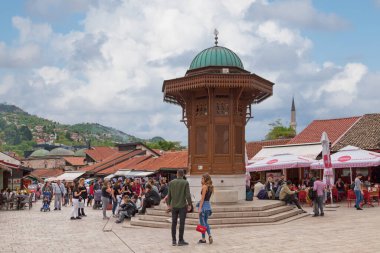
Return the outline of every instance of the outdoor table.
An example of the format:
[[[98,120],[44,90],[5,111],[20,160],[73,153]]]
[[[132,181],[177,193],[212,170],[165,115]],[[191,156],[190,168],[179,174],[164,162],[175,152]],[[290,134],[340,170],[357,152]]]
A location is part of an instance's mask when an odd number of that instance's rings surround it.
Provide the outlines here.
[[[370,198],[373,199],[377,198],[377,202],[379,203],[379,197],[380,199],[379,192],[379,188],[375,187],[369,187],[368,191],[370,195]]]
[[[24,199],[29,198],[29,195],[19,194],[20,195],[16,195],[17,201],[17,210],[20,210],[21,208],[21,203]]]
[[[379,201],[379,189],[375,187],[367,187],[363,189],[364,197],[363,202],[364,200],[364,202],[363,206],[369,206],[374,207],[374,205],[372,203],[372,199],[377,198],[378,198],[377,201]],[[366,196],[367,194],[367,198]]]

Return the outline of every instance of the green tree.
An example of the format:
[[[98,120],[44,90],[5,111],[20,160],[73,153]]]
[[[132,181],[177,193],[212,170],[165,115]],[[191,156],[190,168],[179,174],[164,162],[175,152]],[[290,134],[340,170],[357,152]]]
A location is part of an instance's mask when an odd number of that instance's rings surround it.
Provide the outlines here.
[[[65,135],[66,139],[70,141],[72,141],[71,136],[71,134],[68,130]]]
[[[293,138],[296,134],[295,130],[291,127],[287,127],[283,125],[280,119],[278,119],[273,123],[271,123],[268,125],[272,127],[266,136],[266,140],[280,139],[289,138]]]
[[[6,129],[5,128],[7,124],[7,122],[2,118],[0,118],[0,130]]]
[[[21,143],[21,139],[17,128],[16,125],[12,124],[13,125],[8,125],[4,130],[4,138],[7,144],[12,145],[17,145]]]
[[[31,132],[29,128],[26,126],[21,126],[21,128],[19,130],[20,137],[22,141],[31,141],[33,137]]]
[[[145,143],[149,148],[154,149],[158,149],[166,151],[171,150],[180,150],[184,148],[180,145],[180,142],[176,142],[168,141],[162,140],[164,141],[153,142]]]

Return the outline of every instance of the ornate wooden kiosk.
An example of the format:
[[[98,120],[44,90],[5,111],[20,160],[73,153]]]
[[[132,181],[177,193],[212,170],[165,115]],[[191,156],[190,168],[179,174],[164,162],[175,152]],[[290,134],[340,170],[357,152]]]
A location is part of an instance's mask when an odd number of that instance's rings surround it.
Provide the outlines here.
[[[272,95],[273,83],[244,69],[243,65],[239,57],[232,51],[224,47],[217,46],[217,33],[215,46],[204,50],[195,57],[184,77],[164,81],[163,85],[164,101],[182,106],[182,120],[188,129],[189,161],[188,179],[190,183],[192,193],[198,200],[200,196],[201,176],[205,171],[211,175],[215,186],[214,202],[234,202],[245,198],[245,126],[252,117],[251,104],[260,102]]]

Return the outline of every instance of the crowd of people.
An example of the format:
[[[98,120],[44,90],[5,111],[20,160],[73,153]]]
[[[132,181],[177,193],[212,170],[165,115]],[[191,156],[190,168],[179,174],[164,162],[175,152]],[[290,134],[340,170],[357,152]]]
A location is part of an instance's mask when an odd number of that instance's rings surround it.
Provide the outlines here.
[[[251,188],[247,186],[247,201],[250,195],[259,199],[272,199],[281,200],[288,204],[293,204],[303,212],[306,212],[302,208],[298,197],[301,191],[305,193],[304,200],[313,207],[313,217],[324,216],[324,206],[327,200],[331,198],[330,194],[333,188],[336,189],[336,198],[341,199],[346,195],[347,189],[347,184],[346,186],[340,177],[335,184],[329,186],[319,177],[314,175],[314,173],[310,173],[309,177],[302,181],[302,185],[295,185],[289,180],[285,180],[285,175],[281,175],[279,179],[274,180],[270,175],[265,183],[259,181],[255,184]],[[362,207],[365,201],[363,198],[363,189],[372,184],[362,181],[363,175],[358,173],[353,184],[348,186],[355,194],[355,208],[358,210],[363,210]]]
[[[167,212],[172,212],[172,237],[173,245],[183,246],[188,244],[184,239],[184,233],[186,213],[194,211],[190,191],[189,184],[185,177],[183,170],[178,170],[177,177],[168,184],[166,178],[162,178],[159,180],[152,178],[146,180],[138,178],[133,179],[120,177],[112,180],[104,179],[97,179],[86,185],[84,177],[72,182],[67,182],[58,180],[52,183],[47,181],[41,188],[42,196],[47,196],[48,206],[50,206],[50,202],[54,196],[54,210],[60,211],[63,206],[68,206],[72,208],[70,220],[78,220],[86,217],[85,210],[85,206],[89,207],[93,206],[94,209],[102,209],[103,219],[110,219],[107,215],[107,210],[111,211],[113,217],[117,218],[115,223],[121,223],[126,219],[130,219],[137,214],[144,215],[147,209],[164,202],[168,208]],[[199,220],[200,226],[204,227],[204,231],[201,231],[202,236],[198,243],[206,243],[206,232],[208,235],[209,244],[213,243],[210,227],[208,220],[212,213],[210,199],[213,192],[213,187],[210,175],[204,174],[201,181],[202,185],[201,196],[195,211],[199,213]],[[177,243],[176,237],[177,221],[179,217],[179,239]]]
[[[67,182],[58,180],[52,183],[47,181],[42,187],[42,195],[47,197],[50,201],[54,196],[54,210],[60,211],[62,206],[72,206],[72,210],[70,219],[75,220],[86,216],[85,211],[85,206],[90,207],[94,206],[94,210],[101,207],[103,210],[103,219],[110,219],[105,214],[111,203],[112,216],[118,218],[117,223],[119,223],[125,219],[134,216],[140,209],[140,214],[144,214],[147,208],[157,205],[168,195],[168,185],[164,177],[158,183],[155,179],[150,178],[146,181],[139,178],[134,179],[128,178],[124,179],[120,177],[113,180],[107,180],[98,179],[86,185],[84,177],[72,182]]]

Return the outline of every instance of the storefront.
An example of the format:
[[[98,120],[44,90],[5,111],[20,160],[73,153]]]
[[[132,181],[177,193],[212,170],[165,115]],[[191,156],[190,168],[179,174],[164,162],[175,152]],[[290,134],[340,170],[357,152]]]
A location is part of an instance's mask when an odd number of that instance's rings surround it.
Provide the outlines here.
[[[0,170],[0,189],[3,189],[4,187],[4,181],[3,183],[4,179],[4,171],[1,167]]]
[[[353,168],[339,168],[335,169],[335,181],[337,181],[340,177],[344,183],[348,184],[354,181],[354,180],[359,172],[363,177],[362,181],[368,181],[372,183],[380,183],[380,166],[376,166],[378,167],[373,167]]]

